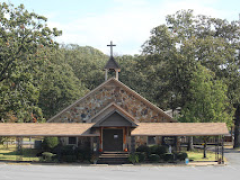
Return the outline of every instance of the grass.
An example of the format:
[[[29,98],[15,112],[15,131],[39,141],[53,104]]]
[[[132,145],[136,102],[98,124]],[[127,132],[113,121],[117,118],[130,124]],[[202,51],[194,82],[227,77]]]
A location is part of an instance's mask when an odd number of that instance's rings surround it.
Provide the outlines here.
[[[215,153],[211,151],[206,151],[206,158],[203,158],[203,149],[195,149],[192,151],[188,151],[187,152],[186,147],[185,147],[181,148],[182,153],[183,152],[186,152],[188,154],[188,158],[189,160],[198,161],[216,161]]]
[[[36,157],[36,155],[38,152],[37,150],[24,148],[22,150],[20,153],[18,153],[16,145],[8,145],[8,147],[5,145],[0,145],[0,160],[13,161],[35,161],[37,162],[42,161],[41,157]]]
[[[206,153],[206,158],[203,158],[203,152],[194,152],[188,151],[190,152],[187,152],[189,160],[198,161],[215,161],[215,153],[209,152]]]

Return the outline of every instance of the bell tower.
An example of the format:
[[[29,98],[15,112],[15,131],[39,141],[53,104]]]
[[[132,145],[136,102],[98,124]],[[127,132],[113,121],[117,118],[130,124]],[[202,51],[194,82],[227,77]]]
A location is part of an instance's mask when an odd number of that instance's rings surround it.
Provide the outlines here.
[[[115,60],[113,56],[113,47],[117,45],[115,45],[113,44],[111,40],[110,45],[106,45],[110,47],[110,57],[107,63],[104,68],[105,72],[105,81],[107,81],[108,77],[108,72],[110,71],[114,71],[116,74],[116,80],[118,80],[119,74],[118,74],[121,70],[119,65],[118,64]]]

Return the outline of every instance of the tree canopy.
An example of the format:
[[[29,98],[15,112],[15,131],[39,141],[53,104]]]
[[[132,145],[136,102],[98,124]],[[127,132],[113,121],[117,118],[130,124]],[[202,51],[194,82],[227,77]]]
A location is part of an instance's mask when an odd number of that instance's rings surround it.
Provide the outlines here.
[[[229,125],[232,117],[232,110],[235,110],[234,116],[235,132],[235,145],[240,147],[240,135],[239,131],[240,121],[240,60],[240,28],[239,21],[228,22],[227,20],[200,15],[194,15],[193,10],[182,10],[166,17],[166,22],[152,29],[151,35],[142,46],[142,54],[133,56],[129,55],[120,55],[115,57],[122,70],[118,79],[164,110],[182,108],[182,119],[194,121],[210,120],[215,122],[223,118]],[[0,3],[0,120],[4,122],[39,122],[49,118],[100,84],[104,81],[104,73],[103,68],[109,57],[97,49],[88,46],[82,47],[77,45],[69,44],[60,46],[54,39],[62,33],[56,28],[50,29],[47,24],[47,18],[27,10],[21,5],[15,8],[12,4]]]

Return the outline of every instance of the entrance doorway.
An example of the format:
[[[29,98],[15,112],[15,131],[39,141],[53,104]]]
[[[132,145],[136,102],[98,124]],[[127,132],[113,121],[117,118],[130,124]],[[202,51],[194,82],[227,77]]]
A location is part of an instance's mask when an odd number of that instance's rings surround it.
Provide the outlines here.
[[[123,129],[112,129],[108,128],[110,129],[103,129],[103,151],[123,151]]]

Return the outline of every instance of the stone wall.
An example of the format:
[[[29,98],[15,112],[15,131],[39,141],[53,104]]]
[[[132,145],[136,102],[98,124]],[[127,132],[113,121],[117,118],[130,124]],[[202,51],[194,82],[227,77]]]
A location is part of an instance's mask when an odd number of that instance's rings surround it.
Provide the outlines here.
[[[95,115],[104,108],[111,103],[114,102],[125,110],[138,120],[138,122],[169,122],[170,120],[162,116],[157,110],[153,109],[141,100],[136,98],[134,94],[129,91],[127,91],[114,82],[110,82],[86,98],[81,101],[73,107],[65,112],[60,116],[52,121],[50,122],[75,122],[79,123],[84,122],[89,122],[89,119]]]

